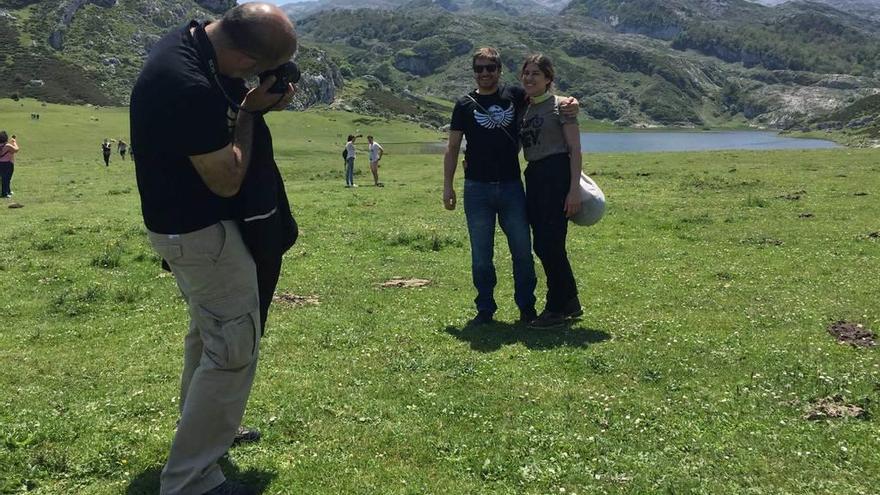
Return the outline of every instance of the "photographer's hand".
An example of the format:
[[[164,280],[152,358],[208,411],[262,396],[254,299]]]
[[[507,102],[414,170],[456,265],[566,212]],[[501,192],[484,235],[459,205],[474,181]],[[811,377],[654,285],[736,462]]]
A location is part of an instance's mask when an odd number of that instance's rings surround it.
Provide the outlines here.
[[[283,94],[277,102],[271,109],[273,111],[278,111],[286,109],[290,103],[293,97],[296,93],[296,86],[290,83],[289,82],[287,91]]]
[[[289,85],[288,91],[281,95],[274,93],[268,91],[277,79],[273,75],[268,77],[257,87],[250,90],[242,102],[241,109],[248,113],[257,114],[265,113],[267,111],[284,109],[289,102],[293,95],[293,88]]]

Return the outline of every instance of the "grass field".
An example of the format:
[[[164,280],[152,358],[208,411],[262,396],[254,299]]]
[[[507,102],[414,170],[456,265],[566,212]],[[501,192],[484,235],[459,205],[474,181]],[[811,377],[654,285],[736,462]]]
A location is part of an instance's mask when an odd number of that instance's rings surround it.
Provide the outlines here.
[[[226,473],[279,494],[805,494],[876,494],[880,485],[880,349],[839,345],[825,330],[834,321],[847,320],[880,330],[880,151],[860,150],[587,155],[585,166],[609,196],[609,210],[598,226],[571,230],[568,244],[585,309],[584,318],[564,331],[532,331],[516,325],[508,254],[502,236],[497,237],[499,324],[478,330],[464,325],[473,314],[467,237],[462,209],[447,213],[441,206],[442,156],[388,154],[380,171],[386,188],[343,189],[341,147],[348,132],[374,133],[380,142],[436,141],[440,136],[409,124],[370,120],[350,113],[272,114],[276,153],[301,230],[300,240],[286,256],[278,292],[307,303],[274,305],[245,422],[264,431],[261,443],[232,449]],[[173,433],[186,314],[173,279],[164,275],[144,236],[131,161],[102,166],[99,144],[104,137],[127,138],[126,110],[51,106],[0,100],[0,127],[18,135],[22,147],[12,185],[20,210],[0,202],[0,493],[69,494],[154,493]],[[859,417],[812,421],[804,418],[814,401],[832,396],[865,412]],[[417,289],[379,288],[379,284],[395,276],[431,280]],[[371,184],[363,160],[358,160],[358,183]],[[539,302],[545,287],[539,263]]]

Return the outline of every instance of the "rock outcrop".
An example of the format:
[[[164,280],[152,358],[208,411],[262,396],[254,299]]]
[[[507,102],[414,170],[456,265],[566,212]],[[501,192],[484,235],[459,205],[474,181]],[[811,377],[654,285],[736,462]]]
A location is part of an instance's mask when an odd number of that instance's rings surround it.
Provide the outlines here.
[[[64,37],[64,33],[72,21],[77,11],[85,5],[90,3],[101,7],[108,8],[113,7],[118,2],[115,0],[66,0],[58,7],[59,19],[56,27],[50,35],[48,39],[48,43],[54,50],[61,50],[63,47]]]
[[[216,13],[223,13],[236,5],[236,0],[195,0],[196,3],[207,10]]]

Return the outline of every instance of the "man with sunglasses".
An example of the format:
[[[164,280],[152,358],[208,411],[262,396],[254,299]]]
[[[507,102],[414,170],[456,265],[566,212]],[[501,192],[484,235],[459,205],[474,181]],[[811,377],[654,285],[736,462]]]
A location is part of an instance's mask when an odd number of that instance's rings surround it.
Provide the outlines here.
[[[457,101],[453,110],[447,151],[444,157],[444,179],[443,202],[446,210],[455,210],[457,200],[453,182],[463,136],[467,142],[464,165],[464,206],[471,246],[473,283],[477,291],[475,301],[477,314],[469,323],[473,325],[492,324],[497,305],[493,296],[497,281],[493,260],[496,217],[506,237],[512,257],[515,301],[519,309],[519,322],[528,323],[536,318],[534,290],[536,283],[525,197],[518,158],[519,150],[519,124],[527,102],[524,90],[520,87],[500,84],[502,68],[500,53],[492,47],[482,47],[473,54],[472,66],[477,88]],[[580,104],[573,98],[568,98],[561,110],[568,116],[577,117]]]

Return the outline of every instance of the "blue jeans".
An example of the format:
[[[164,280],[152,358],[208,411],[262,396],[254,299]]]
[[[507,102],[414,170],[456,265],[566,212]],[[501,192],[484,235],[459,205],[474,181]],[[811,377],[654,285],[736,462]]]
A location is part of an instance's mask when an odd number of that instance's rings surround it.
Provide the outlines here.
[[[346,159],[345,175],[346,185],[350,186],[354,184],[354,163],[355,157],[351,157]]]
[[[506,235],[512,259],[514,282],[514,298],[517,305],[522,311],[534,309],[536,278],[531,248],[531,240],[526,208],[526,201],[523,186],[519,180],[503,182],[484,182],[465,180],[464,189],[464,206],[471,246],[473,283],[478,292],[475,301],[477,311],[488,311],[493,313],[498,309],[493,294],[497,280],[493,262],[496,215],[502,230]]]

